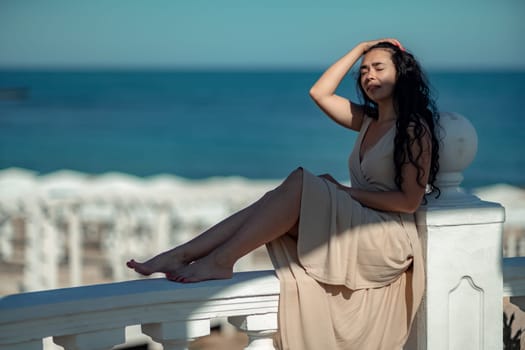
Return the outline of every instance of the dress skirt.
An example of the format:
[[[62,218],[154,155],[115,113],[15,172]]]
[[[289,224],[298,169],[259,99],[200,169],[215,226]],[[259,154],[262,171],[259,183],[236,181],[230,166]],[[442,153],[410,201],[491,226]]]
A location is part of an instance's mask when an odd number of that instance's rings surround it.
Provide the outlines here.
[[[286,235],[267,244],[268,250],[280,282],[279,323],[278,347],[282,349],[303,350],[343,349],[348,350],[393,350],[402,348],[407,339],[414,316],[422,296],[424,285],[424,276],[421,250],[413,215],[378,211],[363,206],[334,184],[304,169],[298,239]]]

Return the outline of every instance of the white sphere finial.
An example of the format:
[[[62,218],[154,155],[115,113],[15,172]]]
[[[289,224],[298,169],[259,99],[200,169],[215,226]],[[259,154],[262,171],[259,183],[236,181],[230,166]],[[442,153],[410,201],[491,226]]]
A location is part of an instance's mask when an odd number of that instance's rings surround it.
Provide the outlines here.
[[[462,173],[473,161],[477,152],[478,140],[477,134],[475,129],[468,119],[458,113],[442,112],[440,116],[439,124],[436,129],[437,135],[440,141],[439,160],[439,171],[436,177],[436,185],[441,189],[441,195],[438,199],[441,205],[448,205],[459,202],[472,201],[474,196],[465,194],[459,186],[463,179]]]
[[[459,185],[463,178],[461,174],[471,163],[474,159],[477,152],[478,140],[476,131],[468,119],[457,113],[444,112],[440,114],[439,125],[437,129],[438,137],[440,141],[440,151],[439,158],[440,170],[438,176],[438,187],[441,180],[445,180],[448,184],[448,179],[453,175],[460,176],[459,181],[455,185]],[[444,176],[447,180],[443,179]]]

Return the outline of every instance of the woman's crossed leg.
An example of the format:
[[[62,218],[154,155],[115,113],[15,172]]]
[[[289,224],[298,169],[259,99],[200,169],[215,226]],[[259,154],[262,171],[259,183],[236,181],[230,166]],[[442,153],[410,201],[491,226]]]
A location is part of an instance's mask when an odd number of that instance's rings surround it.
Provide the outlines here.
[[[268,192],[259,200],[222,221],[188,242],[158,255],[142,263],[137,262],[133,259],[127,262],[127,266],[144,275],[149,275],[155,272],[165,273],[168,279],[180,282],[195,282],[213,279],[226,279],[232,277],[234,263],[240,258],[260,246],[288,233],[297,236],[297,227],[300,211],[303,176],[303,168],[298,168],[291,173],[282,184],[273,190]]]

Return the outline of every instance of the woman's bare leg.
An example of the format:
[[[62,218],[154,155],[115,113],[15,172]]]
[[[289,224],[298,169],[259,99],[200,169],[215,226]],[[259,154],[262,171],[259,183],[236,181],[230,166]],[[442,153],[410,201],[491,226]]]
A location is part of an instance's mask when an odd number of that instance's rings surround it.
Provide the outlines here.
[[[198,236],[183,244],[157,255],[150,259],[142,263],[138,262],[133,259],[127,262],[127,266],[144,275],[149,275],[155,272],[173,273],[183,266],[209,253],[214,247],[219,245],[235,232],[235,231],[246,219],[258,204],[257,202],[236,213],[219,223],[215,225]]]
[[[137,262],[133,259],[127,262],[127,266],[144,275],[149,275],[155,272],[161,272],[172,275],[180,269],[193,261],[207,255],[213,250],[225,242],[238,231],[241,226],[247,221],[250,216],[257,214],[265,202],[272,196],[269,195],[282,187],[288,182],[290,177],[276,189],[268,193],[260,199],[248,207],[236,213],[184,244],[162,253],[142,263]],[[302,170],[300,179],[302,182]]]
[[[175,274],[169,274],[168,278],[181,282],[195,282],[212,279],[223,279],[232,277],[234,263],[241,257],[260,246],[288,233],[295,235],[300,212],[303,169],[298,169],[292,172],[282,185],[265,195],[266,200],[262,201],[257,208],[257,212],[250,215],[234,234],[206,255],[190,264],[183,267]]]

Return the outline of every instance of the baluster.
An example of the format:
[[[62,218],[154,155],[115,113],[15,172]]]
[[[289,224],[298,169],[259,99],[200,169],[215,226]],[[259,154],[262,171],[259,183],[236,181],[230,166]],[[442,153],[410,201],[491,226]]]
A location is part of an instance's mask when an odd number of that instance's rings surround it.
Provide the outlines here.
[[[249,338],[249,342],[245,350],[274,350],[273,341],[273,337],[277,330],[277,313],[266,313],[268,314],[254,315],[248,315],[229,317],[228,321],[239,329],[247,333]]]
[[[162,344],[165,350],[187,350],[189,342],[199,337],[205,336],[210,334],[210,322],[208,318],[203,320],[196,320],[177,322],[169,322],[145,324],[142,325],[142,332],[151,337],[154,341]]]
[[[51,207],[48,217],[42,217],[42,229],[41,227],[43,255],[42,256],[42,269],[47,276],[45,288],[49,289],[53,289],[58,287],[58,270],[60,249],[59,246],[58,234],[56,228],[52,223],[52,217],[53,215]]]
[[[518,255],[518,245],[517,238],[515,234],[515,232],[511,232],[511,233],[507,238],[505,244],[506,242],[506,249],[505,256],[508,257],[514,257]]]
[[[110,262],[113,275],[113,280],[120,281],[124,280],[126,271],[124,265],[122,262],[126,253],[123,246],[119,243],[126,241],[126,236],[132,232],[135,232],[135,227],[133,220],[135,219],[129,212],[131,209],[124,204],[116,204],[114,207],[116,214],[113,231],[110,234],[111,247],[106,247],[105,253]]]
[[[3,203],[0,203],[0,212],[3,212],[2,222],[0,222],[0,258],[6,262],[11,260],[13,256],[14,250],[12,240],[13,242],[14,232],[13,222],[14,220],[14,211],[5,208]]]
[[[69,250],[68,254],[69,258],[69,270],[70,286],[78,286],[82,284],[82,267],[83,253],[82,248],[83,242],[83,238],[81,230],[80,208],[76,207],[72,204],[65,209],[69,238]]]
[[[156,249],[158,251],[164,251],[169,244],[169,239],[171,227],[171,219],[170,215],[169,206],[162,202],[156,205],[150,202],[150,206],[157,212],[156,221],[153,225],[154,237]]]
[[[43,271],[41,262],[43,258],[42,245],[43,235],[41,234],[42,224],[42,216],[41,209],[35,199],[29,198],[24,202],[25,212],[25,231],[24,266],[23,287],[24,291],[32,291],[46,288],[46,278],[45,271]]]
[[[98,331],[53,337],[53,341],[58,345],[63,346],[65,350],[106,350],[125,342],[125,328],[118,328],[116,329],[102,330]]]

